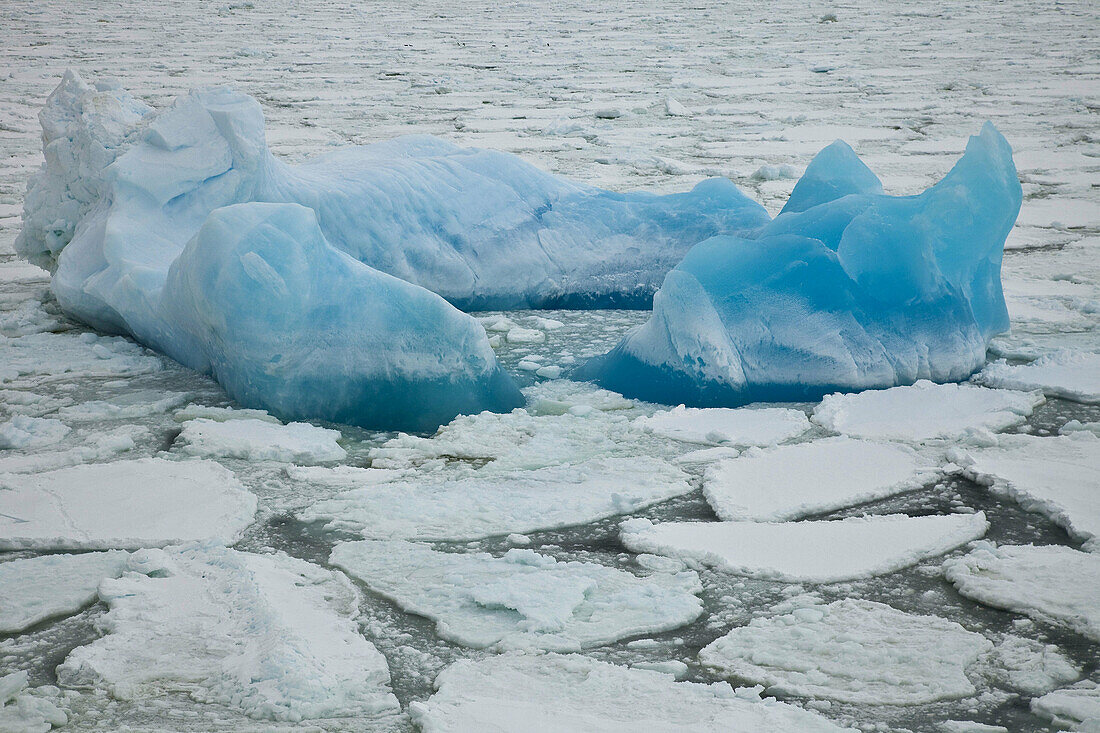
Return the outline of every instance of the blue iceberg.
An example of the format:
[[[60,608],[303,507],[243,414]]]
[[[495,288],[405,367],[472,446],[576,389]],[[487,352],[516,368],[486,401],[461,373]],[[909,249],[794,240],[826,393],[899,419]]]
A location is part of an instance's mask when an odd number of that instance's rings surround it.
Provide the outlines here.
[[[1008,143],[988,122],[947,176],[920,196],[883,196],[880,182],[845,143],[833,143],[812,162],[780,216],[750,234],[716,236],[695,246],[667,277],[655,297],[652,317],[611,351],[586,363],[578,372],[609,389],[656,402],[728,407],[750,402],[817,399],[826,393],[906,385],[923,378],[942,382],[963,380],[985,363],[988,341],[1010,325],[999,280],[1003,245],[1020,209],[1022,194]]]

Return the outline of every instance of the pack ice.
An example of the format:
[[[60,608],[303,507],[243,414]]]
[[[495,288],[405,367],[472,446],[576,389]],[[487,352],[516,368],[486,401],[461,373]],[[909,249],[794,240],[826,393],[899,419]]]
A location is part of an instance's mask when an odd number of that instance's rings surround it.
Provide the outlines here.
[[[847,145],[839,141],[818,154],[796,186],[786,207],[773,221],[746,235],[723,234],[697,244],[667,276],[655,297],[652,318],[609,353],[588,362],[580,372],[608,389],[651,401],[705,406],[736,405],[752,402],[816,399],[827,393],[910,384],[920,379],[959,381],[984,366],[988,341],[1010,325],[999,278],[1003,245],[1020,209],[1022,193],[1007,141],[987,122],[946,177],[919,196],[884,196],[880,182]]]
[[[500,369],[480,325],[446,301],[467,309],[563,306],[647,306],[661,279],[694,244],[717,234],[742,231],[766,223],[768,214],[726,179],[710,179],[681,194],[613,193],[552,176],[507,153],[461,148],[439,139],[419,135],[335,152],[293,167],[276,159],[266,146],[261,108],[252,98],[226,88],[198,89],[158,114],[119,88],[93,87],[69,71],[41,113],[46,164],[31,182],[17,251],[53,272],[52,290],[65,311],[102,331],[125,333],[195,369],[211,373],[242,403],[262,406],[284,418],[319,417],[376,427],[433,428],[457,414],[520,405],[519,393]]]

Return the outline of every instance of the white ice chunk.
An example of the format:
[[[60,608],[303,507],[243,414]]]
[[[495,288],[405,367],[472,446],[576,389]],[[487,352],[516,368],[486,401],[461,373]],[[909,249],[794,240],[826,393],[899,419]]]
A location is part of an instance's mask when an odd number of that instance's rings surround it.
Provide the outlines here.
[[[735,521],[787,521],[886,497],[926,485],[940,476],[940,472],[930,466],[913,450],[905,446],[838,437],[763,451],[751,450],[735,460],[725,460],[711,466],[705,474],[704,491],[707,500],[721,519]]]
[[[797,436],[809,429],[810,424],[804,413],[798,410],[779,408],[745,409],[715,408],[690,408],[680,405],[668,411],[659,412],[650,417],[641,417],[635,421],[637,425],[654,434],[683,442],[710,445],[726,444],[744,446],[763,446],[772,445]]]
[[[75,612],[94,600],[101,579],[118,577],[126,566],[129,554],[120,550],[72,555],[68,554],[46,555],[0,563],[0,633],[17,633],[47,618]]]
[[[437,692],[425,702],[410,704],[410,715],[425,733],[463,733],[469,731],[524,731],[528,733],[557,733],[561,731],[584,731],[588,733],[636,733],[641,730],[710,733],[714,731],[767,731],[777,733],[820,733],[845,730],[814,713],[768,698],[761,700],[755,690],[735,690],[725,683],[704,684],[676,681],[671,675],[649,670],[624,668],[577,655],[506,654],[478,661],[462,660],[445,669],[436,679]]]
[[[10,420],[0,424],[0,449],[34,449],[59,442],[71,432],[71,428],[59,420],[51,418],[41,418],[16,415]]]
[[[1052,692],[1032,701],[1031,708],[1034,713],[1049,719],[1059,728],[1077,731],[1091,732],[1100,730],[1100,684],[1094,681],[1086,680],[1070,687]]]
[[[836,393],[826,396],[814,412],[813,420],[827,429],[854,437],[914,441],[957,438],[973,430],[1000,431],[1023,423],[1035,407],[1045,402],[1041,394],[991,389],[962,384],[937,384],[922,379],[913,385],[851,394]]]
[[[399,712],[399,703],[389,690],[389,670],[384,656],[358,631],[359,597],[351,583],[340,574],[282,554],[258,555],[215,546],[188,546],[135,553],[129,565],[133,571],[101,584],[99,594],[111,609],[99,622],[105,636],[86,646],[76,648],[57,670],[63,684],[105,686],[116,698],[155,697],[163,692],[186,691],[199,702],[236,706],[253,718],[293,721],[350,716],[367,718]]]
[[[251,522],[257,506],[256,496],[246,490],[231,472],[214,462],[199,460],[178,462],[157,458],[77,466],[29,475],[0,475],[0,550],[28,548],[43,549],[132,549],[202,539],[234,543]]]
[[[1081,670],[1053,644],[1044,644],[1036,640],[1010,635],[996,645],[992,655],[994,666],[990,673],[991,677],[1012,688],[1029,695],[1040,695],[1080,678]]]
[[[162,360],[140,346],[124,338],[101,336],[91,333],[40,333],[11,339],[0,336],[0,350],[4,356],[0,366],[0,383],[9,382],[15,386],[39,385],[45,380],[79,377],[86,378],[131,376],[160,371],[165,367]]]
[[[486,553],[459,554],[434,551],[425,545],[400,541],[338,543],[329,561],[367,584],[371,589],[396,602],[402,609],[435,620],[440,636],[474,648],[537,648],[568,652],[610,643],[629,636],[671,630],[695,620],[702,612],[699,577],[693,572],[674,574],[658,573],[643,579],[621,570],[585,562],[559,562],[528,549],[512,549],[498,559]]]
[[[182,452],[189,455],[239,458],[254,461],[266,460],[285,462],[324,462],[344,459],[348,454],[337,442],[341,435],[340,431],[318,427],[307,423],[296,422],[282,425],[258,419],[244,419],[221,421],[198,418],[184,423],[179,439]]]
[[[632,512],[692,490],[684,472],[660,459],[640,457],[597,459],[572,465],[554,466],[527,471],[492,473],[471,471],[457,478],[438,479],[425,477],[349,491],[330,500],[319,502],[298,515],[304,521],[327,520],[328,528],[358,531],[367,539],[469,539],[566,527]]]
[[[913,517],[898,515],[855,517],[842,520],[783,523],[745,522],[670,522],[655,525],[646,519],[629,520],[622,525],[621,536],[623,544],[632,551],[660,554],[746,576],[796,582],[828,583],[887,574],[942,554],[983,536],[989,526],[983,512],[972,514]]]
[[[280,423],[280,421],[265,410],[227,407],[211,407],[199,405],[192,403],[174,412],[173,419],[177,422],[185,422],[199,418],[203,418],[216,421],[223,421],[239,419],[254,419],[272,423]]]
[[[913,705],[965,697],[975,694],[975,688],[964,671],[993,645],[985,638],[943,618],[904,613],[881,603],[847,598],[830,604],[801,607],[786,615],[756,618],[705,647],[699,654],[700,662],[723,674],[764,684],[769,693],[833,700],[863,705]]]
[[[1081,540],[1095,543],[1100,534],[1100,438],[1089,432],[1082,431],[1066,437],[1039,437],[1027,435],[1011,435],[1001,436],[996,447],[976,449],[955,457],[967,477],[1019,502],[1025,509],[1043,514]]]
[[[1085,403],[1100,403],[1100,354],[1064,350],[1045,355],[1026,365],[1010,365],[1002,360],[988,365],[977,377],[980,382],[991,387],[1024,390],[1041,390],[1046,396],[1059,397]]]
[[[0,677],[0,731],[7,733],[44,733],[52,728],[66,725],[69,717],[47,697],[33,694],[31,690],[27,690],[28,676],[27,671],[19,671]]]
[[[63,419],[75,421],[114,420],[130,420],[147,416],[165,413],[187,402],[190,395],[186,393],[157,391],[153,390],[141,390],[125,393],[109,399],[92,401],[60,408],[56,414]]]
[[[983,541],[965,557],[948,559],[944,564],[944,575],[962,595],[987,605],[1024,614],[1041,621],[1064,625],[1095,641],[1100,641],[1100,554],[1084,553],[1065,546],[1003,545],[999,547]]]

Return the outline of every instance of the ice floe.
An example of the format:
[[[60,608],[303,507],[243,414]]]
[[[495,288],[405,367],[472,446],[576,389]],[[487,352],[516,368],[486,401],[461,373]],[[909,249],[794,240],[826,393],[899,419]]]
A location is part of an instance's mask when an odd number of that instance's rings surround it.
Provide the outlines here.
[[[624,545],[633,551],[664,555],[742,575],[793,582],[829,583],[890,573],[947,552],[984,535],[989,525],[983,512],[972,514],[912,517],[897,515],[854,517],[841,520],[777,523],[755,522],[670,522],[655,524],[646,519],[628,520],[621,525],[621,538]]]
[[[127,565],[129,553],[120,551],[46,555],[0,563],[0,633],[14,633],[54,616],[75,612],[95,599],[97,587],[102,579],[118,577]]]
[[[1029,695],[1039,695],[1079,679],[1082,671],[1073,661],[1059,651],[1057,646],[1022,637],[1010,635],[997,643],[991,656],[992,667],[988,674],[997,681],[1013,689]]]
[[[27,671],[19,671],[0,677],[0,729],[6,733],[44,733],[55,727],[65,726],[68,722],[68,716],[48,695],[33,694],[41,689],[28,689],[29,677]],[[51,688],[56,696],[57,688]]]
[[[523,730],[532,733],[550,733],[567,730],[600,733],[630,733],[642,726],[648,731],[676,731],[706,733],[717,730],[770,731],[777,733],[822,733],[845,730],[817,714],[768,698],[761,699],[758,689],[734,689],[725,683],[705,684],[675,681],[674,676],[651,670],[621,667],[576,655],[539,655],[510,653],[478,661],[462,660],[444,670],[436,679],[437,692],[428,701],[411,703],[409,714],[425,733]]]
[[[987,365],[977,377],[981,383],[991,387],[1024,390],[1040,390],[1047,396],[1058,397],[1085,403],[1100,403],[1100,354],[1070,351],[1059,351],[1042,356],[1027,364],[1011,365],[1002,360]]]
[[[942,617],[909,614],[880,603],[847,598],[827,605],[804,606],[784,615],[754,618],[747,626],[737,627],[699,652],[700,662],[720,673],[764,684],[769,693],[840,701],[864,705],[914,705],[971,696],[977,691],[965,670],[993,646],[986,638]]]
[[[451,477],[435,478],[431,475],[353,490],[317,503],[297,515],[304,521],[327,521],[327,528],[357,531],[369,539],[419,539],[424,540],[469,539],[566,527],[635,511],[666,499],[691,492],[692,488],[685,473],[667,462],[652,457],[594,459],[571,465],[550,466],[533,470],[500,472],[470,471]]]
[[[703,491],[708,501],[720,519],[734,521],[789,521],[816,513],[831,511],[922,487],[936,480],[943,473],[929,461],[907,446],[838,437],[761,451],[751,450],[732,460],[722,460],[706,469]]]
[[[88,378],[132,376],[160,371],[164,368],[164,361],[131,341],[120,337],[101,336],[91,333],[40,333],[14,338],[0,337],[0,348],[5,358],[0,367],[0,384],[17,387],[41,385],[44,381],[80,377]]]
[[[60,420],[53,418],[42,418],[17,415],[10,420],[0,424],[0,449],[33,449],[56,443],[63,439],[71,432],[71,428]]]
[[[810,428],[809,420],[802,411],[783,408],[736,409],[722,408],[690,408],[680,405],[671,410],[658,412],[651,416],[638,418],[635,423],[647,431],[659,436],[684,442],[709,445],[768,446],[799,436]]]
[[[215,462],[201,460],[171,461],[157,457],[137,460],[75,466],[29,475],[0,475],[0,549],[132,549],[202,539],[233,543],[252,521],[258,500],[227,470]]]
[[[812,420],[830,430],[854,437],[911,441],[960,438],[972,431],[999,431],[1022,424],[1035,408],[1045,401],[1041,394],[954,384],[937,384],[923,380],[908,386],[850,394],[828,394],[813,412]]]
[[[329,561],[365,583],[374,591],[388,597],[405,610],[434,620],[440,636],[474,648],[538,648],[559,651],[572,651],[607,644],[629,636],[666,631],[688,624],[702,614],[702,603],[696,595],[702,589],[697,575],[690,571],[676,574],[656,573],[645,578],[594,563],[559,561],[528,549],[511,549],[500,558],[484,553],[452,553],[435,551],[426,545],[399,541],[379,542],[366,541],[336,544]]]
[[[1090,679],[1069,687],[1049,693],[1031,701],[1031,710],[1041,716],[1048,719],[1059,728],[1090,733],[1100,730],[1100,684]]]
[[[267,460],[285,462],[323,462],[341,460],[347,456],[346,450],[337,443],[341,435],[339,430],[323,428],[306,423],[277,424],[264,420],[248,418],[220,421],[202,418],[186,421],[178,438],[179,450],[186,455],[217,457],[229,457],[257,461]]]
[[[235,706],[253,718],[292,721],[353,716],[365,719],[396,714],[400,705],[389,689],[389,671],[385,657],[358,631],[359,595],[349,581],[340,574],[282,554],[258,555],[211,545],[197,545],[140,551],[131,557],[129,573],[100,585],[99,595],[111,610],[97,622],[104,637],[72,651],[57,671],[63,684],[78,686],[104,686],[119,698],[152,697],[164,692],[185,691],[198,701]]]
[[[1063,625],[1095,641],[1100,641],[1100,554],[1088,553],[1062,546],[1008,545],[997,546],[983,541],[964,557],[947,559],[944,564],[944,575],[962,595],[990,606],[1028,615],[1036,620]]]

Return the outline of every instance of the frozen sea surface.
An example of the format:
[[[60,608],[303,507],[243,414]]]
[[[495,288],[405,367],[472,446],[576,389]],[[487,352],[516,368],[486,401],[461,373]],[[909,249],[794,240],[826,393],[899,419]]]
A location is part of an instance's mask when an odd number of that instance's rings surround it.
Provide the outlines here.
[[[714,523],[718,518],[703,493],[704,472],[747,448],[709,429],[693,444],[645,429],[645,420],[670,407],[642,404],[563,379],[586,357],[606,352],[649,314],[629,311],[479,313],[501,363],[526,390],[527,407],[514,414],[459,418],[435,436],[382,433],[326,423],[307,457],[253,460],[253,449],[275,449],[275,441],[218,442],[207,454],[259,500],[256,514],[234,549],[321,580],[298,591],[315,600],[327,590],[358,589],[358,610],[316,606],[336,638],[355,639],[350,623],[386,658],[392,693],[408,715],[377,723],[406,730],[433,720],[484,721],[514,701],[535,712],[567,695],[573,676],[595,672],[598,707],[574,706],[585,724],[636,712],[638,701],[606,692],[641,685],[655,718],[696,710],[704,730],[732,709],[712,686],[685,688],[651,668],[674,671],[688,683],[712,685],[725,676],[699,663],[700,650],[748,623],[853,599],[957,624],[993,645],[938,624],[962,650],[987,649],[960,672],[969,651],[937,668],[935,647],[913,657],[917,670],[947,669],[927,687],[914,674],[892,685],[866,687],[861,702],[828,701],[772,689],[783,700],[844,727],[937,733],[975,723],[1018,731],[1052,731],[1052,718],[1075,726],[1096,715],[1097,644],[1065,622],[1067,602],[1100,607],[1094,585],[1036,570],[1038,560],[1007,555],[1006,546],[1060,547],[1079,558],[1084,534],[1071,536],[1089,485],[1068,496],[1030,474],[1008,473],[1018,431],[1021,445],[1067,432],[1100,431],[1089,358],[1048,355],[1100,352],[1100,144],[1097,140],[1100,19],[1095,3],[973,2],[736,5],[599,3],[466,3],[454,8],[438,3],[172,3],[150,12],[148,4],[16,0],[0,7],[0,424],[12,447],[0,449],[3,482],[30,481],[50,470],[147,458],[182,459],[186,421],[271,420],[233,405],[217,385],[121,338],[90,333],[60,315],[44,273],[12,257],[26,181],[41,159],[37,112],[67,66],[121,83],[154,108],[196,85],[229,82],[261,101],[274,154],[294,162],[338,145],[367,143],[413,132],[516,153],[546,170],[611,190],[681,191],[708,176],[725,175],[776,214],[812,156],[838,136],[847,140],[894,194],[918,193],[944,175],[980,123],[991,119],[1012,144],[1025,195],[1020,219],[1010,238],[1002,272],[1013,330],[993,341],[988,386],[1043,390],[1044,405],[1026,396],[955,405],[953,424],[912,404],[883,431],[862,438],[889,446],[866,456],[917,454],[930,465],[910,486],[899,469],[888,487],[859,480],[842,498],[833,485],[844,464],[815,464],[812,449],[782,472],[802,480],[767,506],[729,481],[730,496],[762,515],[791,512],[808,521],[901,513],[912,517],[985,512],[1000,574],[980,602],[960,593],[942,576],[943,556],[880,576],[829,584],[789,583],[700,569],[699,619],[670,631],[639,634],[536,667],[440,639],[433,620],[406,612],[359,581],[330,576],[329,556],[337,542],[363,540],[359,518],[343,530],[297,519],[312,507],[400,480],[427,490],[475,475],[561,469],[588,461],[651,462],[679,485],[650,506],[627,491],[569,519],[431,540],[434,552],[503,555],[517,547],[564,562],[595,564],[644,578],[686,570],[678,559],[627,552],[618,535],[623,519]],[[241,680],[195,660],[195,648],[181,645],[180,669],[201,669],[214,683],[161,682],[156,696],[112,697],[106,675],[84,687],[58,686],[57,668],[78,648],[112,674],[106,603],[57,593],[71,610],[0,637],[0,721],[14,720],[19,703],[40,725],[64,712],[68,730],[222,730],[300,727],[289,720],[256,722],[240,706],[211,699]],[[850,625],[852,658],[891,667],[906,659],[896,645],[884,647],[871,622]],[[912,691],[965,688],[961,698],[900,706],[881,703]],[[533,700],[493,691],[498,680],[530,690],[524,679],[543,679],[549,694]],[[180,640],[167,626],[158,636],[146,625],[125,633],[141,649]],[[837,438],[819,423],[761,453]],[[946,471],[944,459],[961,431],[976,466]],[[333,732],[371,729],[365,718],[316,718],[309,723]],[[338,690],[346,675],[322,660],[303,655]],[[0,553],[0,562],[38,560],[40,550]],[[817,405],[754,405],[812,414]],[[816,483],[829,498],[810,503],[803,495]],[[1037,593],[1058,603],[1044,611],[1029,605]],[[1029,461],[1061,456],[1026,445]],[[237,582],[223,569],[209,587]],[[156,577],[130,581],[154,594]],[[966,547],[947,553],[947,563],[969,556]],[[786,641],[776,671],[791,664]],[[274,648],[253,638],[245,651]],[[826,677],[813,684],[851,689]],[[152,680],[152,664],[133,671]],[[802,715],[787,730],[808,729]],[[1083,475],[1063,461],[1064,476]],[[278,550],[316,568],[292,564]]]

